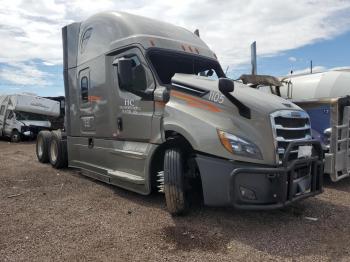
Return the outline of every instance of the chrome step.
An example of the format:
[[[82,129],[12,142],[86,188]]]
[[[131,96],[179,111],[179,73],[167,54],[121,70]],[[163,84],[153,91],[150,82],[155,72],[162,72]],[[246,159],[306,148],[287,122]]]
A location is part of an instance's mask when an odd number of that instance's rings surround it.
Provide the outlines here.
[[[157,174],[157,184],[158,192],[163,193],[164,193],[164,171],[159,171]]]

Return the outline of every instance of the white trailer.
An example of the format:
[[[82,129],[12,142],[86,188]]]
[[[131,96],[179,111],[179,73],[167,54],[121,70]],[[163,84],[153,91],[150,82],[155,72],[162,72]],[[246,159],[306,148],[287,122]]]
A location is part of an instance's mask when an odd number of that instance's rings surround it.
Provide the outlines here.
[[[60,104],[59,102],[33,95],[25,94],[15,94],[13,95],[4,95],[0,96],[0,136],[6,137],[10,137],[12,142],[17,142],[25,137],[34,138],[40,130],[50,129],[51,125],[49,119],[53,117],[58,117],[60,114]]]
[[[317,99],[332,98],[348,96],[350,93],[350,70],[335,70],[333,71],[328,71],[319,73],[300,75],[292,75],[281,78],[284,85],[280,88],[281,95],[282,97],[296,101],[305,100]]]

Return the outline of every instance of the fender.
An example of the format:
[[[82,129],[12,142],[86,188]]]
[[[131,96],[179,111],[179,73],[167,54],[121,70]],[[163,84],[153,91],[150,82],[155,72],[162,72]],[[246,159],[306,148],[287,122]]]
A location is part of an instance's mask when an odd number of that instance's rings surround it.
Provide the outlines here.
[[[167,131],[173,131],[178,133],[184,137],[191,145],[193,149],[198,150],[198,141],[188,132],[182,127],[178,125],[171,123],[164,123],[163,129],[164,127],[164,133]],[[164,136],[165,138],[165,135]]]

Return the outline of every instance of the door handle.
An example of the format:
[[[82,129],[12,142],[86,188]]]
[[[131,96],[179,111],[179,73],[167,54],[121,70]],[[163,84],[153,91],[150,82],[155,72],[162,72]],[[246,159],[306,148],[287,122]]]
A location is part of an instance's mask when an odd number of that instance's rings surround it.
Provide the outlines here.
[[[88,148],[93,148],[94,146],[94,142],[93,138],[88,138]]]
[[[119,131],[122,131],[123,129],[123,124],[122,119],[123,118],[119,117],[117,119],[117,127]]]

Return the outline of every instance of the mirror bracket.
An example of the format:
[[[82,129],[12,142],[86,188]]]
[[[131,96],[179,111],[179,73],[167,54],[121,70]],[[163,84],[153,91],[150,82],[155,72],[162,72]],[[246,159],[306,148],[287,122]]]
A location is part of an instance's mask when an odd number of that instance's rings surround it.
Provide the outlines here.
[[[233,80],[228,79],[224,78],[220,78],[219,81],[219,88],[220,92],[224,94],[227,99],[238,108],[239,114],[243,117],[248,118],[246,119],[251,119],[251,112],[250,108],[245,105],[229,93],[234,91],[234,84]]]
[[[161,87],[157,87],[154,92],[154,100],[158,102],[162,102],[167,103],[170,99],[170,94],[169,90],[165,87],[159,86]]]

